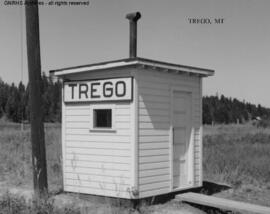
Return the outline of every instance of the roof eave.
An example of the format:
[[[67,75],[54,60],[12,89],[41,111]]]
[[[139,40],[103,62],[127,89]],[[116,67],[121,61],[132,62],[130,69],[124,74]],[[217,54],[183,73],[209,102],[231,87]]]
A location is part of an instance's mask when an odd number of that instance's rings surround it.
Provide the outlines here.
[[[144,66],[148,66],[153,68],[157,68],[167,70],[175,71],[176,73],[179,72],[192,74],[199,75],[203,77],[210,76],[214,75],[214,70],[207,69],[188,66],[177,65],[175,64],[165,63],[157,61],[144,59],[140,58],[138,58],[131,60],[127,59],[102,63],[90,65],[75,67],[56,70],[53,70],[49,72],[52,74],[61,77],[65,75],[75,74],[84,72],[102,70],[107,69],[118,68],[128,66],[140,65]]]

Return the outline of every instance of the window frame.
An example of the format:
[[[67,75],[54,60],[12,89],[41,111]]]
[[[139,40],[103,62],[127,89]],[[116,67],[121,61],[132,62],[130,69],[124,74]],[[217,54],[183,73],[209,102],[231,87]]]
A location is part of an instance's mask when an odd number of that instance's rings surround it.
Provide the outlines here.
[[[94,104],[90,105],[90,131],[93,132],[114,132],[116,131],[115,126],[115,104]],[[102,110],[105,109],[110,109],[111,111],[111,127],[105,128],[107,127],[95,127],[94,124],[94,111],[97,110]]]

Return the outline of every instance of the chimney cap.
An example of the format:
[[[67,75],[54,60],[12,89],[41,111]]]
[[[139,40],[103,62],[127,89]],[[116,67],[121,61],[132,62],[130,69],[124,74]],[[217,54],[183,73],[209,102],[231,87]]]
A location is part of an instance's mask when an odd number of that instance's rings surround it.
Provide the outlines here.
[[[132,12],[134,13],[130,13],[126,15],[126,18],[130,20],[131,21],[135,21],[135,22],[139,20],[141,17],[141,13],[139,12]]]

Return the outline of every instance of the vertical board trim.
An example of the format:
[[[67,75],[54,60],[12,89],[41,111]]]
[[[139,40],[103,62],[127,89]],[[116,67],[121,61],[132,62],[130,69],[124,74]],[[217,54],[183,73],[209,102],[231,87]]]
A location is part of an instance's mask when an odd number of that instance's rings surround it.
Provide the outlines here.
[[[65,103],[63,98],[64,94],[64,85],[62,85],[62,95],[61,99],[63,100],[61,100],[62,106],[62,125],[61,129],[62,128],[61,132],[62,138],[62,171],[63,187],[64,191],[66,190],[65,183],[66,183],[65,178],[65,171],[66,151],[65,134],[65,130],[66,126],[65,128],[66,121],[65,123],[66,110],[65,110],[66,108]]]
[[[174,106],[173,97],[173,89],[171,86],[170,91],[170,128],[169,145],[169,161],[170,167],[169,165],[170,169],[170,191],[173,191],[173,104]]]
[[[203,114],[202,107],[203,107],[202,102],[202,78],[200,78],[200,112],[201,110],[200,117],[200,121],[199,138],[199,142],[200,156],[199,158],[200,160],[199,178],[199,185],[202,186],[203,182],[203,162],[202,164],[203,160],[203,136],[202,115]]]
[[[131,127],[133,127],[132,134],[131,142],[132,144],[131,151],[132,149],[132,156],[131,160],[132,160],[131,166],[132,168],[131,173],[132,189],[130,190],[132,194],[131,193],[131,197],[136,198],[138,198],[138,195],[137,195],[139,187],[138,185],[139,181],[138,174],[138,95],[137,78],[135,77],[136,73],[134,71],[133,73],[134,77],[133,78],[133,85],[132,83],[133,89],[133,102],[131,106],[131,120],[132,122]]]

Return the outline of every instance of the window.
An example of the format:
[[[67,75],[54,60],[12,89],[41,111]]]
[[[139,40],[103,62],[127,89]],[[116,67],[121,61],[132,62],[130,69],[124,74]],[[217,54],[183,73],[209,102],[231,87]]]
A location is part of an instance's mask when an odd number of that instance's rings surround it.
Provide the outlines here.
[[[115,118],[114,114],[115,108],[115,104],[106,104],[102,103],[104,104],[91,104],[90,107],[90,131],[97,132],[102,131],[100,132],[106,131],[104,132],[109,131],[109,132],[114,131],[112,132],[116,131],[114,122]]]
[[[93,128],[112,128],[112,109],[94,109],[93,116]]]

